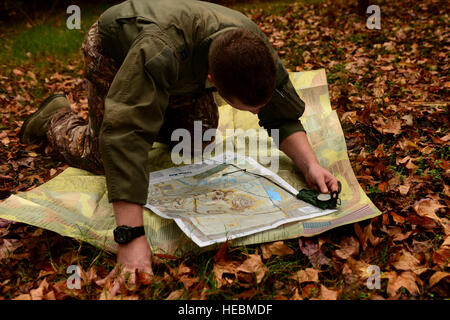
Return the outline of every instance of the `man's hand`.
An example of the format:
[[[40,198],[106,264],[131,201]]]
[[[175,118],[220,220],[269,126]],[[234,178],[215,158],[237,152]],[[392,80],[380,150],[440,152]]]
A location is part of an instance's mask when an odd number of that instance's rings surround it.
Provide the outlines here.
[[[318,165],[313,165],[309,167],[305,174],[305,178],[307,183],[309,187],[321,193],[330,193],[338,190],[338,183],[336,178],[327,170],[317,164]]]
[[[149,244],[145,236],[141,236],[124,245],[118,245],[117,258],[117,263],[114,269],[109,273],[107,277],[101,280],[97,281],[97,285],[104,286],[108,282],[111,284],[108,298],[114,297],[124,285],[132,289],[136,284],[137,272],[144,273],[150,276],[153,276],[152,265],[152,252]],[[116,201],[113,205],[117,225],[126,225],[131,227],[142,226],[143,224],[142,206],[132,203],[121,201]]]
[[[322,193],[330,193],[338,190],[338,186],[337,179],[327,170],[322,167],[318,162],[304,132],[295,132],[283,140],[280,146],[280,150],[287,154],[294,162],[304,175],[309,187],[314,189]]]
[[[131,289],[135,287],[137,283],[136,281],[139,273],[144,273],[149,276],[153,276],[152,263],[152,252],[148,242],[145,236],[141,236],[124,245],[118,245],[117,258],[117,262],[115,267],[104,279],[97,281],[97,284],[103,287],[106,283],[110,283],[108,292],[109,296],[106,298],[112,298],[124,287]]]

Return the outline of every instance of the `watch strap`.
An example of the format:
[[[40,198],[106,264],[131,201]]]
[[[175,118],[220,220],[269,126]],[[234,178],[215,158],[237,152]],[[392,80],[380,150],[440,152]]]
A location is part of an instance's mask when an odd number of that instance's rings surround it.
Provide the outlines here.
[[[131,237],[133,239],[134,239],[140,236],[145,235],[145,231],[144,226],[137,226],[139,227],[134,227],[130,229]]]

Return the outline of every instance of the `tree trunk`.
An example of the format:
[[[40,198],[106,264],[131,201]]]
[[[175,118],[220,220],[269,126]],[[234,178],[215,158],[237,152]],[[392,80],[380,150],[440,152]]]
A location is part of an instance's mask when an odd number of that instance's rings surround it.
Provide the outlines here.
[[[358,0],[358,13],[360,16],[364,16],[369,5],[369,0]]]

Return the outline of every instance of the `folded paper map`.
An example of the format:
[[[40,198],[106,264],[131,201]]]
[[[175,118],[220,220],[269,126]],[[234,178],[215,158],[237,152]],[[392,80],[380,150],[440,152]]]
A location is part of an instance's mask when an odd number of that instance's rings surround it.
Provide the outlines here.
[[[360,187],[349,162],[344,136],[336,112],[331,109],[325,73],[322,69],[313,71],[290,73],[291,80],[306,105],[305,112],[301,119],[312,147],[321,165],[331,171],[342,183],[341,204],[335,212],[321,216],[287,223],[274,228],[230,240],[230,246],[246,245],[315,235],[337,227],[377,216],[381,213],[373,204]],[[85,241],[115,253],[117,247],[113,239],[113,230],[116,226],[112,206],[107,199],[105,178],[74,168],[68,168],[58,176],[34,189],[13,195],[0,204],[0,218],[17,221],[48,229],[63,235]],[[230,145],[234,153],[253,159],[265,167],[274,172],[296,190],[306,188],[306,183],[289,158],[275,147],[265,130],[259,127],[257,116],[251,113],[237,110],[225,104],[217,97],[220,107],[219,129],[221,136],[217,140],[214,156],[220,155],[220,146],[228,146],[225,151],[230,151]],[[148,240],[156,253],[168,253],[180,256],[191,253],[216,248],[215,244],[204,247],[200,247],[183,232],[174,219],[163,218],[146,207],[144,213],[144,223]],[[149,172],[175,167],[167,147],[157,143],[149,153]],[[269,146],[265,152],[249,147],[256,140],[259,146]]]
[[[322,210],[296,198],[297,190],[271,171],[260,165],[255,160],[232,153],[225,153],[210,159],[206,159],[201,163],[157,171],[150,174],[150,180],[149,193],[146,207],[164,218],[173,219],[184,233],[198,245],[202,247],[271,229],[287,223],[322,216],[333,212],[336,210]]]

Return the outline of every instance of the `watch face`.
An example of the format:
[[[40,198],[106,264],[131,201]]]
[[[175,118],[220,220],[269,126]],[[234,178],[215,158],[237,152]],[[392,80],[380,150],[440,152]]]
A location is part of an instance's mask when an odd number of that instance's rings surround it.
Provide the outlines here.
[[[128,228],[122,226],[118,226],[114,231],[114,238],[116,242],[120,244],[124,244],[130,241],[130,237]]]

